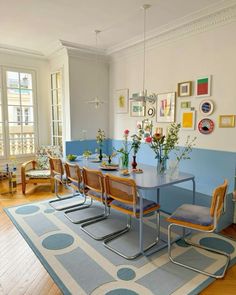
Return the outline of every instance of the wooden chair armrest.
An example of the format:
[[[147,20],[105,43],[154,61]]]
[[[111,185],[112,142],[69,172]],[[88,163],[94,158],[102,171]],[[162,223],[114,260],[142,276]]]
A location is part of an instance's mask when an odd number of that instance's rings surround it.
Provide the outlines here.
[[[32,168],[35,169],[36,163],[36,161],[35,160],[31,160],[26,162],[21,165],[21,170],[22,170],[26,171],[26,167],[30,165],[32,165]]]

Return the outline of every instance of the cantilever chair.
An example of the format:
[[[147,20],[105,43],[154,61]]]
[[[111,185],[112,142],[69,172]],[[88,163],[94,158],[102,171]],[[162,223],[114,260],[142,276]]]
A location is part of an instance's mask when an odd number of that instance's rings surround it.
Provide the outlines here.
[[[119,211],[123,213],[127,214],[127,225],[123,230],[116,234],[104,240],[103,245],[104,243],[105,247],[126,259],[135,259],[143,253],[140,251],[132,255],[133,256],[128,256],[125,254],[112,247],[108,243],[131,230],[131,216],[139,219],[140,211],[140,202],[139,198],[137,194],[137,189],[136,184],[134,180],[115,176],[108,173],[105,177],[105,190],[107,197],[113,199],[108,206]],[[159,239],[160,223],[159,204],[149,200],[143,198],[143,216],[147,215],[153,212],[156,212],[157,230],[157,235],[155,241],[149,245],[144,249],[144,252],[148,250],[152,247],[158,243]]]
[[[58,184],[62,184],[65,188],[69,189],[72,187],[68,186],[67,176],[64,172],[64,169],[63,164],[61,158],[57,158],[49,157],[50,168],[51,172],[51,177],[53,178],[54,182],[54,188],[56,196],[59,199],[49,201],[49,203],[54,209],[59,210],[63,210],[75,207],[82,205],[85,202],[80,200],[82,199],[76,200],[68,201],[70,202],[65,201],[71,199],[80,194],[79,191],[77,194],[75,190],[74,189],[72,195],[63,196],[59,195],[58,190]],[[77,176],[78,180],[78,187],[80,186],[81,176],[79,175]],[[79,168],[77,169],[78,173],[80,172]]]
[[[81,228],[82,230],[92,237],[97,240],[101,240],[108,236],[96,236],[89,232],[85,229],[86,226],[97,222],[105,219],[109,216],[110,212],[109,208],[108,208],[106,200],[104,195],[104,191],[103,174],[98,170],[93,170],[85,168],[82,169],[83,187],[83,191],[85,196],[90,198],[90,203],[86,207],[89,207],[93,205],[93,200],[100,202],[104,205],[104,210],[102,214],[97,215],[87,218],[78,220],[74,220],[70,217],[70,213],[80,210],[86,209],[85,208],[84,206],[80,208],[76,208],[65,211],[65,213],[68,219],[72,221],[73,223],[80,224],[82,223]]]
[[[223,184],[219,186],[214,190],[213,194],[210,208],[196,205],[187,204],[181,205],[167,220],[171,223],[168,227],[168,248],[169,258],[172,262],[176,264],[184,267],[191,270],[198,272],[202,274],[216,278],[223,278],[230,261],[230,254],[214,249],[202,246],[185,239],[185,230],[186,228],[209,233],[213,232],[216,228],[217,224],[223,209],[224,201],[228,184],[229,183],[225,180]],[[183,228],[183,237],[186,243],[188,244],[226,257],[226,262],[222,271],[220,275],[213,274],[179,262],[174,259],[171,254],[171,230],[172,226],[178,226]]]

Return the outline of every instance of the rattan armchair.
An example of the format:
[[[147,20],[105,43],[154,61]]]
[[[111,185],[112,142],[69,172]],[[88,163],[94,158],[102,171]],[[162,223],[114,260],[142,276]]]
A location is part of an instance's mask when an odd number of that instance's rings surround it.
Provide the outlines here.
[[[39,184],[50,184],[51,186],[52,191],[54,192],[54,180],[55,179],[51,178],[51,174],[49,166],[49,160],[48,155],[58,156],[62,156],[62,152],[61,147],[57,146],[41,146],[37,151],[35,157],[35,159],[28,161],[22,164],[21,169],[21,175],[22,193],[25,194],[26,192],[26,188],[27,184],[32,183],[36,185]]]

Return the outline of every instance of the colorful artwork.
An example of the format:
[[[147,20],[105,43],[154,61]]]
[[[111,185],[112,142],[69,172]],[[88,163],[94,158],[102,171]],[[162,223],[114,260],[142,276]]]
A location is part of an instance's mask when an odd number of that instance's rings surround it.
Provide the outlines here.
[[[188,81],[184,82],[178,83],[178,96],[181,97],[191,96],[192,94],[192,81]]]
[[[117,113],[128,113],[128,89],[120,89],[116,91],[116,103]]]
[[[131,101],[130,104],[130,116],[135,117],[141,117],[145,116],[145,107],[143,103],[144,102],[135,101]]]
[[[170,92],[172,93],[168,93],[158,94],[157,103],[157,122],[174,122],[175,118],[175,92]]]
[[[195,128],[195,111],[189,110],[188,111],[184,111],[182,112],[181,125],[182,129],[189,130],[194,130]]]
[[[212,101],[208,100],[205,100],[201,102],[200,107],[200,113],[201,111],[202,115],[207,116],[211,114],[212,114],[213,110],[214,110],[214,106]]]
[[[199,78],[196,81],[196,96],[198,97],[209,96],[211,95],[210,91],[211,83],[211,76],[207,76]]]
[[[219,118],[219,127],[224,128],[230,128],[235,127],[235,115],[220,115]]]
[[[212,132],[214,128],[214,122],[212,120],[205,118],[206,119],[202,119],[198,124],[198,129],[200,133],[204,134],[208,134],[212,133]]]

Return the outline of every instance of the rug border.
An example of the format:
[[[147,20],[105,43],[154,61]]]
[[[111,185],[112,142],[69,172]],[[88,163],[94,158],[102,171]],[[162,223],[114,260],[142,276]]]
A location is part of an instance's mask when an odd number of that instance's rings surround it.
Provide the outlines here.
[[[39,260],[42,265],[46,270],[55,283],[57,285],[64,295],[70,295],[72,294],[67,288],[62,281],[51,267],[46,260],[41,254],[31,241],[27,234],[24,232],[22,228],[17,222],[13,216],[9,211],[9,209],[17,207],[25,206],[31,204],[31,203],[23,204],[21,205],[4,208],[3,209],[14,225],[18,231],[22,236],[25,240],[31,249]],[[39,203],[37,202],[32,202],[35,203]]]

